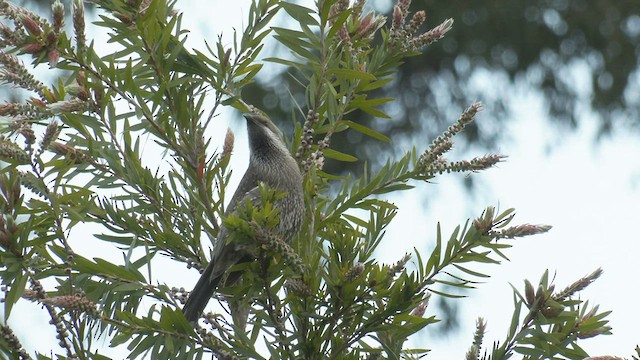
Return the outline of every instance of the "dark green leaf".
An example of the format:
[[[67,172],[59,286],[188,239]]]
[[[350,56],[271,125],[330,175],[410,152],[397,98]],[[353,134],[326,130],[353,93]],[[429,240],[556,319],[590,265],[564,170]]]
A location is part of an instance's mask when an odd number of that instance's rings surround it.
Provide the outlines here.
[[[348,162],[354,162],[358,160],[357,158],[351,155],[340,152],[329,148],[322,149],[324,154],[327,158]]]

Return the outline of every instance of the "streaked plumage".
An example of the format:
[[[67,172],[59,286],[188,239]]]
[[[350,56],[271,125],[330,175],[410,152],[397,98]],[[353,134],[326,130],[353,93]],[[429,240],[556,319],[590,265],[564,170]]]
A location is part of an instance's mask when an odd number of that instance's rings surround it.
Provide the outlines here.
[[[247,126],[250,150],[250,156],[249,165],[242,179],[227,208],[226,214],[235,211],[236,204],[243,204],[248,198],[254,205],[260,205],[260,191],[258,187],[259,182],[263,182],[270,187],[288,193],[285,197],[278,200],[275,204],[280,210],[280,221],[276,229],[287,242],[298,232],[304,217],[304,199],[302,185],[302,176],[297,164],[286,147],[279,129],[267,118],[258,114],[252,113],[243,115],[247,121]],[[226,272],[237,263],[252,261],[253,257],[246,252],[246,246],[234,245],[233,242],[226,244],[228,232],[222,225],[215,245],[211,261],[201,276],[190,295],[183,309],[186,318],[190,321],[197,321],[212,295],[218,287],[234,283],[241,276],[240,272],[231,273],[226,278],[225,284],[220,284]]]

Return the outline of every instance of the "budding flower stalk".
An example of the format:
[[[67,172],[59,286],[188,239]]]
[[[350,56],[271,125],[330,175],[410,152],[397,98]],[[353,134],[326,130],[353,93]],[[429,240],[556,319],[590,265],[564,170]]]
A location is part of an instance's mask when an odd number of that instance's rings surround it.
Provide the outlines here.
[[[229,127],[225,135],[225,138],[223,143],[222,158],[228,158],[230,157],[233,150],[235,137],[233,132]]]
[[[411,0],[399,0],[394,7],[392,18],[392,25],[389,35],[389,42],[391,47],[405,53],[418,51],[424,47],[429,45],[442,38],[447,32],[451,30],[453,23],[453,19],[448,19],[434,28],[422,34],[416,35],[426,19],[426,13],[423,11],[416,12],[407,24],[406,20],[408,17]]]
[[[560,292],[554,295],[554,300],[562,300],[566,299],[570,297],[576,293],[584,289],[602,275],[603,271],[601,268],[595,269],[595,271],[588,275],[579,279]]]
[[[86,164],[93,163],[91,157],[82,151],[74,148],[66,144],[59,142],[53,142],[49,145],[48,149],[56,154],[61,155],[70,160],[75,164]]]
[[[53,113],[53,114],[58,115],[63,113],[74,112],[78,112],[78,111],[82,112],[88,110],[88,106],[87,102],[83,101],[84,100],[77,98],[73,98],[75,99],[60,101],[47,105],[47,109]]]
[[[305,282],[298,278],[291,278],[286,281],[285,285],[286,289],[292,292],[301,297],[307,297],[311,295],[311,291]]]
[[[60,132],[60,129],[58,125],[57,121],[54,120],[48,125],[46,129],[40,145],[42,149],[44,149],[48,148],[51,143],[56,140]]]
[[[412,39],[410,43],[411,48],[417,50],[429,45],[443,38],[445,34],[451,30],[453,25],[454,19],[448,19],[436,27],[421,35],[416,38]]]
[[[301,162],[303,157],[311,148],[313,141],[313,137],[314,131],[313,127],[319,120],[319,114],[313,110],[309,110],[305,121],[303,126],[301,139],[300,141],[300,145],[295,154],[295,157],[298,162]]]
[[[7,325],[0,325],[0,335],[9,348],[11,350],[21,359],[31,359],[31,357],[28,353],[23,347],[18,338],[14,333],[12,329]]]
[[[58,34],[60,33],[64,25],[64,5],[59,1],[61,0],[56,0],[52,5],[53,28],[55,33]]]
[[[361,276],[365,269],[365,265],[363,263],[359,262],[358,262],[346,272],[345,276],[345,280],[348,284],[353,282]]]
[[[73,0],[73,13],[72,17],[77,49],[79,54],[85,53],[86,46],[85,23],[85,16],[84,9],[83,0]]]
[[[495,238],[512,238],[528,236],[544,233],[549,231],[553,226],[546,225],[522,224],[522,225],[513,226],[503,230],[492,233]]]
[[[24,27],[31,35],[38,36],[42,34],[42,30],[40,26],[33,18],[28,15],[24,14],[21,14],[20,17],[21,22]]]
[[[389,277],[393,277],[404,270],[406,265],[411,258],[411,254],[410,253],[406,253],[400,260],[395,263],[389,268],[388,273]]]
[[[0,80],[17,85],[18,86],[27,90],[36,91],[42,98],[47,90],[45,85],[34,77],[27,69],[22,62],[16,56],[7,54],[7,53],[0,51],[0,64],[3,65],[0,71]]]
[[[421,302],[417,307],[413,309],[411,313],[410,313],[412,316],[423,317],[425,313],[429,303],[430,297],[430,295],[427,295],[426,299]]]
[[[9,162],[16,163],[20,165],[28,164],[31,162],[31,158],[29,154],[17,145],[7,140],[0,139],[0,159],[2,159]]]
[[[97,314],[97,309],[95,303],[94,303],[83,295],[79,294],[72,295],[64,295],[47,298],[39,300],[43,303],[51,305],[61,308],[69,310],[74,310],[90,314]]]

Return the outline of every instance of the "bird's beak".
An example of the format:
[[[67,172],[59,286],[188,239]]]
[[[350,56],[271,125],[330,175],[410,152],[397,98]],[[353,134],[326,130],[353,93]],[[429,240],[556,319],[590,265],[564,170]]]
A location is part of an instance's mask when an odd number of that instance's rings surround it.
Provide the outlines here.
[[[250,121],[256,123],[257,121],[255,117],[256,117],[256,114],[252,113],[244,113],[243,116],[247,121]]]

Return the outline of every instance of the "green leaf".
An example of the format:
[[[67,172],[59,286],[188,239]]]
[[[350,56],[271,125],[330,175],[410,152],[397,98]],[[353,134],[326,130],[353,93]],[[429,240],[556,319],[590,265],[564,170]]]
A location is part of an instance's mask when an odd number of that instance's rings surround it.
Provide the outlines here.
[[[328,158],[346,162],[354,162],[358,160],[357,158],[351,155],[340,152],[329,148],[324,148],[323,151],[324,155]]]
[[[297,62],[290,60],[271,57],[267,58],[263,60],[266,61],[280,64],[293,67],[299,69],[311,69],[309,68],[311,67],[306,64]]]
[[[125,269],[124,267],[113,264],[105,260],[97,258],[94,258],[95,262],[92,262],[85,258],[78,256],[74,257],[76,267],[79,271],[91,274],[100,274],[111,275],[121,279],[127,280],[144,282],[145,280],[143,275],[135,269]]]
[[[306,59],[311,62],[316,63],[318,62],[317,50],[311,42],[306,41],[307,37],[303,32],[282,28],[273,28],[276,34],[274,38],[290,49],[296,54]]]
[[[415,188],[413,187],[415,186],[403,183],[396,183],[398,184],[393,184],[382,187],[378,189],[371,193],[378,195],[393,192],[408,190]]]
[[[18,271],[13,274],[15,277],[9,285],[5,297],[4,301],[5,305],[4,310],[4,316],[5,324],[9,317],[12,309],[15,303],[20,299],[24,292],[28,278],[28,275],[22,271]]]
[[[370,82],[364,82],[359,84],[358,89],[358,90],[363,91],[369,91],[377,89],[382,87],[393,80],[393,78],[391,77],[387,77],[385,78],[377,79],[377,80]]]
[[[433,288],[429,288],[429,291],[438,295],[444,296],[444,297],[457,299],[458,298],[465,298],[468,296],[464,295],[458,295],[444,292],[432,289]]]
[[[344,120],[343,122],[349,126],[351,128],[363,134],[382,141],[389,142],[390,142],[390,138],[372,129],[360,124],[354,122],[349,120]]]
[[[453,266],[462,271],[473,276],[483,278],[488,278],[491,276],[479,272],[473,271],[467,268],[457,264],[453,264]]]
[[[327,39],[333,39],[338,32],[343,26],[351,14],[353,13],[354,9],[350,8],[342,12],[336,16],[332,17],[333,24],[330,29],[326,36]],[[325,1],[325,7],[330,8],[329,7]]]
[[[330,69],[327,73],[334,75],[339,78],[350,80],[367,80],[371,81],[376,80],[375,76],[369,73],[361,71],[350,69],[342,68],[344,69]]]
[[[305,25],[309,25],[320,26],[316,19],[309,14],[315,14],[314,10],[289,2],[280,2],[280,6],[294,19],[300,23]]]

